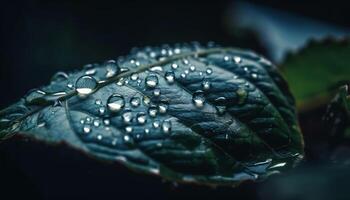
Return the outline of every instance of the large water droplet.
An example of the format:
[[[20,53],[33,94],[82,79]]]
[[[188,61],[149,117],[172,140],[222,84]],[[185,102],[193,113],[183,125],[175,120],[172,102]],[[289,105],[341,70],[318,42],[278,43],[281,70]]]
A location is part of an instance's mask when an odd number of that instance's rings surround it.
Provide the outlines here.
[[[203,107],[205,103],[205,99],[203,91],[199,90],[195,92],[194,92],[192,97],[192,101],[196,107],[201,108]]]
[[[172,124],[171,126],[171,121],[163,121],[162,126],[162,131],[165,133],[169,133],[171,130]]]
[[[151,88],[153,88],[157,86],[158,82],[158,77],[156,75],[152,74],[147,76],[145,82],[146,80],[146,85]]]
[[[137,121],[139,124],[143,124],[147,121],[147,117],[146,113],[142,112],[141,112],[137,114],[136,119],[137,117]]]
[[[132,97],[130,100],[130,104],[134,107],[138,107],[140,105],[141,101],[139,97]]]
[[[107,105],[108,109],[112,112],[117,112],[124,108],[125,104],[125,101],[123,96],[119,94],[114,94],[110,96],[107,101]]]
[[[83,76],[79,78],[78,78],[75,85],[76,90],[78,93],[78,95],[83,97],[92,93],[97,86],[97,82],[96,79],[90,76]]]
[[[152,117],[156,117],[158,111],[156,106],[155,105],[151,105],[148,110],[149,115]]]
[[[165,77],[166,81],[170,84],[174,83],[175,79],[175,75],[173,71],[169,71],[165,73]]]

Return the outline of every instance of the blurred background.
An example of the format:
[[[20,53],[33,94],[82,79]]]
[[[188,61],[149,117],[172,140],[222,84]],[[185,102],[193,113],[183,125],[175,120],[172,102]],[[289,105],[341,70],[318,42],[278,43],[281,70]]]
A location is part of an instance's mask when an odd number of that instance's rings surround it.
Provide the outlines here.
[[[306,0],[302,1],[236,1],[228,0],[208,2],[204,1],[163,1],[159,2],[153,1],[134,2],[130,1],[42,1],[36,0],[21,1],[2,1],[0,8],[0,49],[1,53],[0,72],[0,108],[3,108],[23,96],[28,90],[48,83],[51,76],[58,71],[69,71],[80,67],[88,63],[100,62],[127,54],[132,47],[195,41],[203,43],[214,41],[225,46],[233,46],[251,49],[268,57],[277,63],[281,61],[285,53],[301,47],[311,37],[341,36],[349,33],[350,23],[350,12],[346,2],[335,0],[325,3]],[[178,186],[168,183],[163,183],[156,178],[143,176],[132,173],[120,166],[112,166],[94,161],[71,150],[58,150],[53,147],[40,146],[30,143],[11,141],[0,145],[0,199],[32,198],[37,199],[58,199],[69,197],[91,199],[102,198],[117,199],[123,196],[130,198],[151,197],[155,199],[174,199],[185,196],[189,198],[198,197],[230,197],[250,199],[263,199],[265,194],[259,190],[260,184],[247,183],[237,189],[227,188],[215,190],[209,188]]]

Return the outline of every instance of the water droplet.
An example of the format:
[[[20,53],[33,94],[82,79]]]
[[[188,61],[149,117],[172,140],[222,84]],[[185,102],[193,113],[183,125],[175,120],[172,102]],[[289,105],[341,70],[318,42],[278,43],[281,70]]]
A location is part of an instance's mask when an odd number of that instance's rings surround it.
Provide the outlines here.
[[[162,66],[155,66],[151,68],[150,67],[150,71],[157,71],[162,72],[163,70]]]
[[[91,126],[87,124],[83,126],[83,132],[87,134],[91,132]]]
[[[211,68],[208,68],[207,67],[206,72],[208,75],[212,74],[212,69]]]
[[[149,134],[150,131],[147,127],[145,130],[144,128],[144,133]]]
[[[107,61],[106,66],[106,70],[107,70],[106,74],[106,78],[109,78],[117,74],[118,72],[119,74],[120,69],[115,63],[115,61],[111,60],[109,61]]]
[[[178,48],[175,48],[174,51],[175,54],[180,54],[181,52],[182,51]]]
[[[255,79],[259,76],[255,73],[252,73],[251,76],[254,80]]]
[[[203,76],[203,72],[199,72],[199,76]]]
[[[156,117],[158,111],[156,106],[154,105],[153,105],[149,107],[148,112],[151,117]]]
[[[181,73],[180,76],[182,78],[186,78],[186,74],[185,73]]]
[[[178,68],[178,64],[174,63],[171,65],[172,69],[177,69]]]
[[[200,108],[204,106],[205,102],[205,99],[203,91],[199,90],[195,92],[194,92],[192,97],[192,101],[196,107]]]
[[[225,62],[227,62],[231,59],[230,58],[229,56],[224,56],[224,58],[223,58]]]
[[[130,100],[130,105],[131,103],[132,107],[138,107],[140,105],[141,101],[139,97],[132,97]]]
[[[138,73],[132,73],[130,77],[131,79],[131,80],[135,81],[138,80],[139,76]]]
[[[148,106],[149,105],[151,101],[149,97],[145,96],[143,96],[143,101],[144,105]]]
[[[132,112],[129,110],[128,110],[124,112],[122,116],[122,118],[125,124],[126,123],[128,124],[132,121],[133,117]]]
[[[83,76],[79,78],[78,78],[75,85],[76,90],[78,93],[78,95],[83,97],[92,93],[97,86],[97,82],[96,79],[90,76]]]
[[[104,114],[106,110],[104,106],[103,106],[98,109],[100,110],[98,110],[100,115],[103,115]]]
[[[173,71],[169,71],[165,73],[165,77],[166,81],[170,84],[174,83],[175,79],[175,75]]]
[[[86,119],[86,123],[91,123],[92,121],[93,120],[89,117],[86,117],[85,121]]]
[[[86,71],[85,72],[86,75],[94,75],[96,73],[96,69],[92,68],[94,69],[89,69]]]
[[[168,105],[164,103],[160,103],[158,106],[159,113],[162,113],[163,114],[167,112],[168,106]]]
[[[162,126],[162,131],[165,133],[169,133],[171,130],[172,124],[171,126],[171,121],[163,121]]]
[[[52,82],[58,82],[68,79],[68,75],[64,72],[57,72],[51,79]]]
[[[118,141],[118,139],[117,138],[114,138],[111,143],[114,147],[117,143]]]
[[[159,128],[160,126],[160,122],[157,120],[152,123],[152,124],[154,128]]]
[[[154,52],[150,52],[149,56],[150,54],[150,57],[155,58],[156,57],[156,53]]]
[[[106,125],[106,126],[110,125],[110,120],[108,119],[104,119],[103,123],[104,121],[104,125]]]
[[[249,71],[248,67],[244,67],[244,71],[248,72]]]
[[[96,138],[98,139],[96,140],[102,140],[103,138],[104,137],[100,134],[98,134]]]
[[[95,119],[93,123],[93,124],[95,127],[99,127],[100,125],[100,120],[96,119]]]
[[[242,59],[240,57],[236,56],[234,56],[233,59],[235,62],[237,64],[242,62]]]
[[[68,83],[67,86],[70,90],[71,89],[75,86],[71,83]]]
[[[147,121],[147,117],[146,113],[142,112],[141,112],[137,114],[137,121],[139,124],[143,124]]]
[[[112,112],[117,112],[124,108],[125,105],[125,101],[123,96],[119,94],[114,94],[112,95],[108,98],[107,103],[108,109]]]
[[[125,126],[125,130],[127,133],[131,133],[133,131],[133,127],[129,126],[127,126],[126,128]]]
[[[95,102],[96,105],[101,105],[102,103],[103,102],[99,99],[98,98]]]
[[[215,107],[217,111],[218,115],[223,115],[226,111],[226,106],[215,106]]]
[[[202,83],[202,86],[203,90],[209,90],[211,86],[211,84],[208,80],[204,80]]]
[[[244,103],[245,100],[247,96],[247,94],[246,90],[245,90],[241,88],[239,88],[236,92],[238,96],[238,104],[240,104]]]
[[[183,59],[183,63],[186,65],[190,64],[189,63],[189,61],[187,59]]]
[[[190,71],[194,72],[196,69],[197,68],[193,65],[191,66],[190,66],[189,70],[190,68]]]
[[[151,88],[153,88],[157,86],[158,82],[158,77],[155,75],[152,74],[146,77],[146,85]]]
[[[153,91],[153,95],[157,97],[160,96],[161,92],[162,91],[158,88]]]

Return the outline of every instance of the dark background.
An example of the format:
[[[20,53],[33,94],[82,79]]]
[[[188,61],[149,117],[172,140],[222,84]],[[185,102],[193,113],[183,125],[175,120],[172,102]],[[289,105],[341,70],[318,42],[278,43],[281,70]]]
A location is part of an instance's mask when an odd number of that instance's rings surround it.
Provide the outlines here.
[[[48,83],[52,74],[59,70],[68,71],[89,63],[111,59],[127,54],[133,46],[157,45],[165,43],[187,42],[195,40],[201,42],[214,41],[227,46],[235,46],[253,49],[264,54],[264,49],[254,37],[242,40],[231,33],[227,27],[227,13],[233,5],[234,1],[215,1],[211,2],[177,1],[162,2],[148,1],[139,2],[99,1],[94,2],[80,1],[38,1],[30,0],[1,2],[0,35],[0,90],[0,109],[19,99],[30,89]],[[157,178],[132,173],[120,166],[104,164],[81,155],[77,152],[64,148],[57,148],[31,142],[11,140],[0,145],[0,199],[28,198],[33,199],[61,199],[68,196],[72,198],[77,197],[87,199],[108,199],[135,198],[176,199],[185,196],[189,198],[202,197],[256,199],[259,195],[258,188],[259,184],[247,183],[237,189],[226,188],[214,189],[189,186],[175,186],[170,183],[163,183]],[[292,12],[315,19],[342,26],[349,26],[350,21],[349,6],[341,1],[333,1],[324,3],[309,1],[279,1],[250,1],[257,4],[269,6],[283,11]]]

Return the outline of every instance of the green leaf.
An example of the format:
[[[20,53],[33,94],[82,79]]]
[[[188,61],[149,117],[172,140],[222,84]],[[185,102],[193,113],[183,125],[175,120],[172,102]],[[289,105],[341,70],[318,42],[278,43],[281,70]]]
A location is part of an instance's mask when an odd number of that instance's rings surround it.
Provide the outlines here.
[[[350,80],[350,56],[349,58],[350,48],[349,40],[335,41],[337,40],[328,39],[323,41],[312,41],[303,49],[298,53],[288,56],[281,68],[283,74],[290,86],[292,93],[295,95],[298,109],[303,111],[317,107],[317,106],[327,104],[334,93],[334,90],[339,87],[339,83]]]
[[[55,144],[65,143],[99,159],[118,162],[136,171],[158,175],[165,179],[180,182],[190,182],[209,185],[236,185],[245,180],[260,180],[271,174],[293,167],[303,156],[303,140],[297,123],[294,102],[286,84],[273,65],[265,59],[249,51],[218,47],[211,44],[207,47],[195,43],[190,44],[139,49],[134,49],[130,55],[98,64],[86,65],[82,70],[67,74],[62,72],[56,74],[49,85],[31,91],[17,103],[0,112],[1,127],[0,136],[18,134]]]

